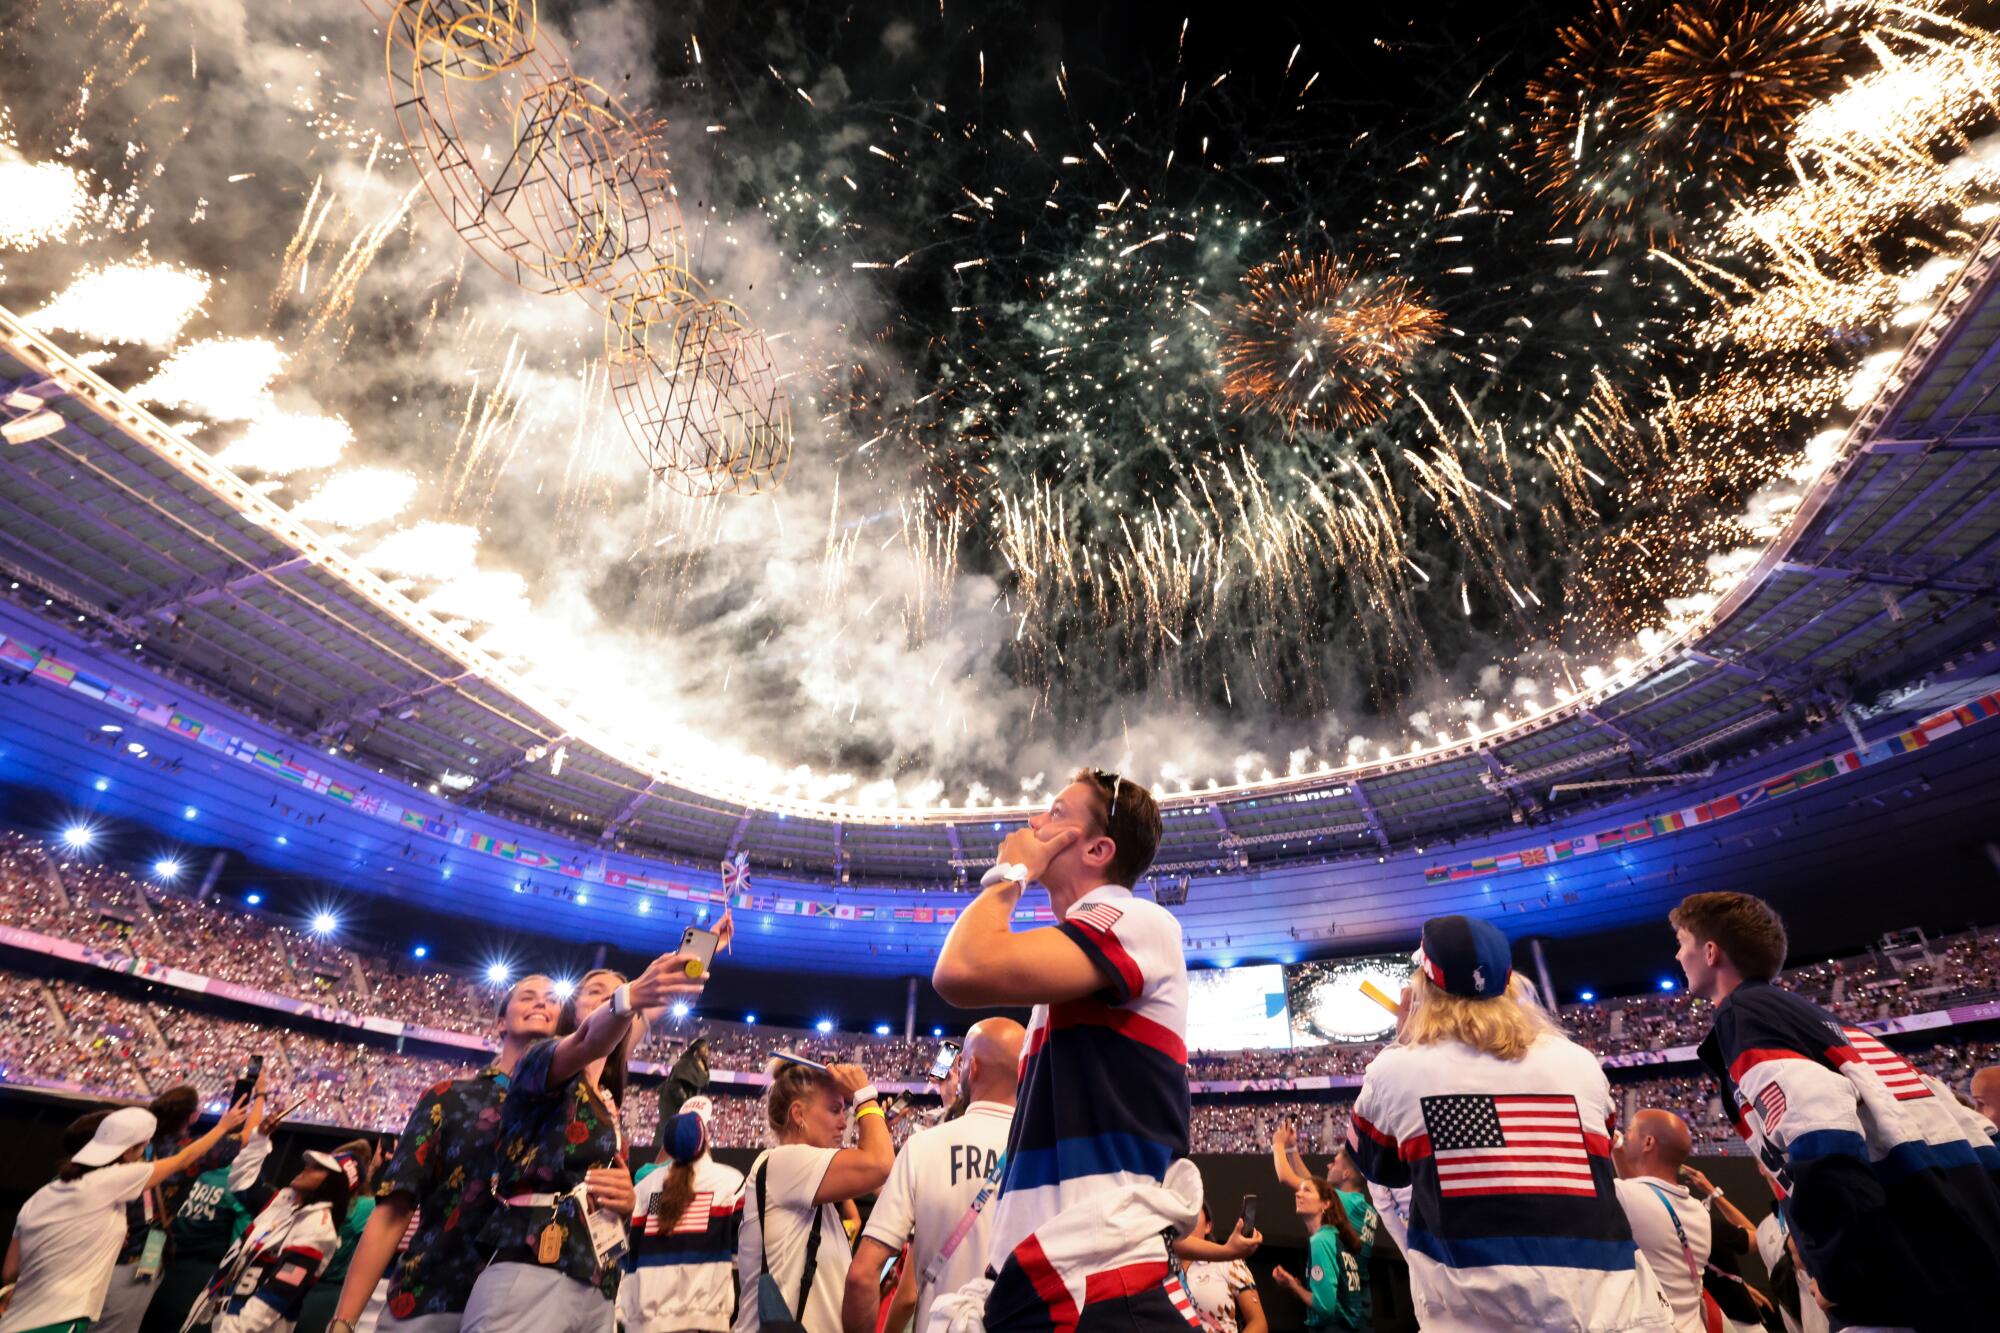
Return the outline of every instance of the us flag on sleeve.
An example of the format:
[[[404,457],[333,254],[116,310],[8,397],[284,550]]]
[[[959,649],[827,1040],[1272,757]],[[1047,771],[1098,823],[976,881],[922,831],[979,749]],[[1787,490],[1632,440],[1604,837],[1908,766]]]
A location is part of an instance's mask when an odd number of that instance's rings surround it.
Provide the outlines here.
[[[1425,1096],[1420,1101],[1438,1174],[1440,1194],[1445,1197],[1508,1194],[1545,1194],[1595,1196],[1598,1192],[1575,1098],[1568,1095],[1507,1094]]]

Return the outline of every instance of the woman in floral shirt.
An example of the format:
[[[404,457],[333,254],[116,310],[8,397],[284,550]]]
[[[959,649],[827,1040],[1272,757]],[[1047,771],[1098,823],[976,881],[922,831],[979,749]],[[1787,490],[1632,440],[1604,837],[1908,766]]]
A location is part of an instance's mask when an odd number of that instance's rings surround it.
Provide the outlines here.
[[[686,957],[677,953],[659,958],[630,982],[615,972],[600,970],[587,974],[566,1007],[557,1031],[568,1034],[535,1044],[521,1058],[502,1108],[494,1194],[499,1203],[480,1233],[481,1248],[493,1256],[473,1286],[461,1333],[605,1333],[613,1327],[614,1304],[633,1193],[618,1117],[617,1097],[623,1092],[626,1062],[642,1010],[660,1005],[676,994],[697,994],[704,983],[687,978]]]
[[[1242,1257],[1188,1263],[1184,1270],[1184,1285],[1203,1333],[1265,1333],[1268,1327],[1253,1275]],[[1206,1238],[1212,1229],[1211,1213],[1204,1203],[1195,1236]]]

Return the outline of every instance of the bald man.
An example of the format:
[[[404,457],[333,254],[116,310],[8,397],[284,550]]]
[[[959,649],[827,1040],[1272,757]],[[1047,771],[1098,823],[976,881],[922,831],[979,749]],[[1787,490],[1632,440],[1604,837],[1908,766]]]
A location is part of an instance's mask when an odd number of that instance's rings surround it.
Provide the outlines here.
[[[1634,1239],[1659,1281],[1673,1309],[1676,1333],[1705,1333],[1702,1273],[1708,1261],[1712,1243],[1711,1222],[1706,1208],[1680,1180],[1680,1172],[1691,1154],[1691,1135],[1685,1122],[1673,1112],[1651,1108],[1639,1111],[1612,1148],[1620,1179],[1616,1181],[1617,1195],[1630,1224]]]
[[[986,1264],[998,1170],[1014,1115],[1024,1028],[1010,1019],[990,1018],[974,1024],[967,1034],[958,1066],[968,1102],[963,1116],[913,1134],[904,1146],[872,1212],[851,1265],[843,1306],[844,1333],[876,1333],[880,1308],[879,1281],[887,1263],[909,1245],[906,1276],[915,1275],[913,1330],[925,1330],[933,1298],[980,1277]],[[903,1333],[900,1312],[893,1312],[886,1333]],[[970,1214],[971,1226],[958,1234]]]
[[[1970,1091],[1973,1108],[1990,1123],[2000,1129],[2000,1065],[1984,1067],[1976,1072],[1971,1079]]]

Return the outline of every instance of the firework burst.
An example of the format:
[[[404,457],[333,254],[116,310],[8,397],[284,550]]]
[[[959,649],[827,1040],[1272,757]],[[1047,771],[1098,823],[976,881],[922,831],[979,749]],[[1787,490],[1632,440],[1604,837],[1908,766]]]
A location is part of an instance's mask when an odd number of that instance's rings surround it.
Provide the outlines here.
[[[1222,317],[1222,393],[1240,405],[1258,408],[1283,421],[1288,431],[1364,425],[1383,418],[1394,399],[1403,367],[1431,343],[1444,324],[1443,315],[1404,276],[1344,265],[1325,253],[1309,258],[1296,249],[1248,271],[1243,281],[1248,294]]]
[[[1748,0],[1694,0],[1634,6],[1595,0],[1588,16],[1558,31],[1561,54],[1529,85],[1531,174],[1563,223],[1577,227],[1581,245],[1597,251],[1620,243],[1675,244],[1723,198],[1739,197],[1778,162],[1792,126],[1834,86],[1849,59],[1854,28],[1848,16],[1814,3],[1771,4]]]

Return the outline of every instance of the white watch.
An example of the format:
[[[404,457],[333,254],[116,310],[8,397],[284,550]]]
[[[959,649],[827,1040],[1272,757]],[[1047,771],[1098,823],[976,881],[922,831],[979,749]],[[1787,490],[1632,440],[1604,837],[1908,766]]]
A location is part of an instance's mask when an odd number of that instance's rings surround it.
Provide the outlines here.
[[[615,1017],[625,1017],[630,1015],[633,1011],[628,982],[620,986],[614,991],[610,1001],[612,1011]]]
[[[985,887],[1001,882],[1012,882],[1026,884],[1029,880],[1028,870],[1025,864],[998,862],[982,876],[981,885]]]
[[[856,1090],[850,1098],[851,1104],[857,1107],[866,1102],[870,1101],[879,1100],[879,1092],[871,1082]]]

